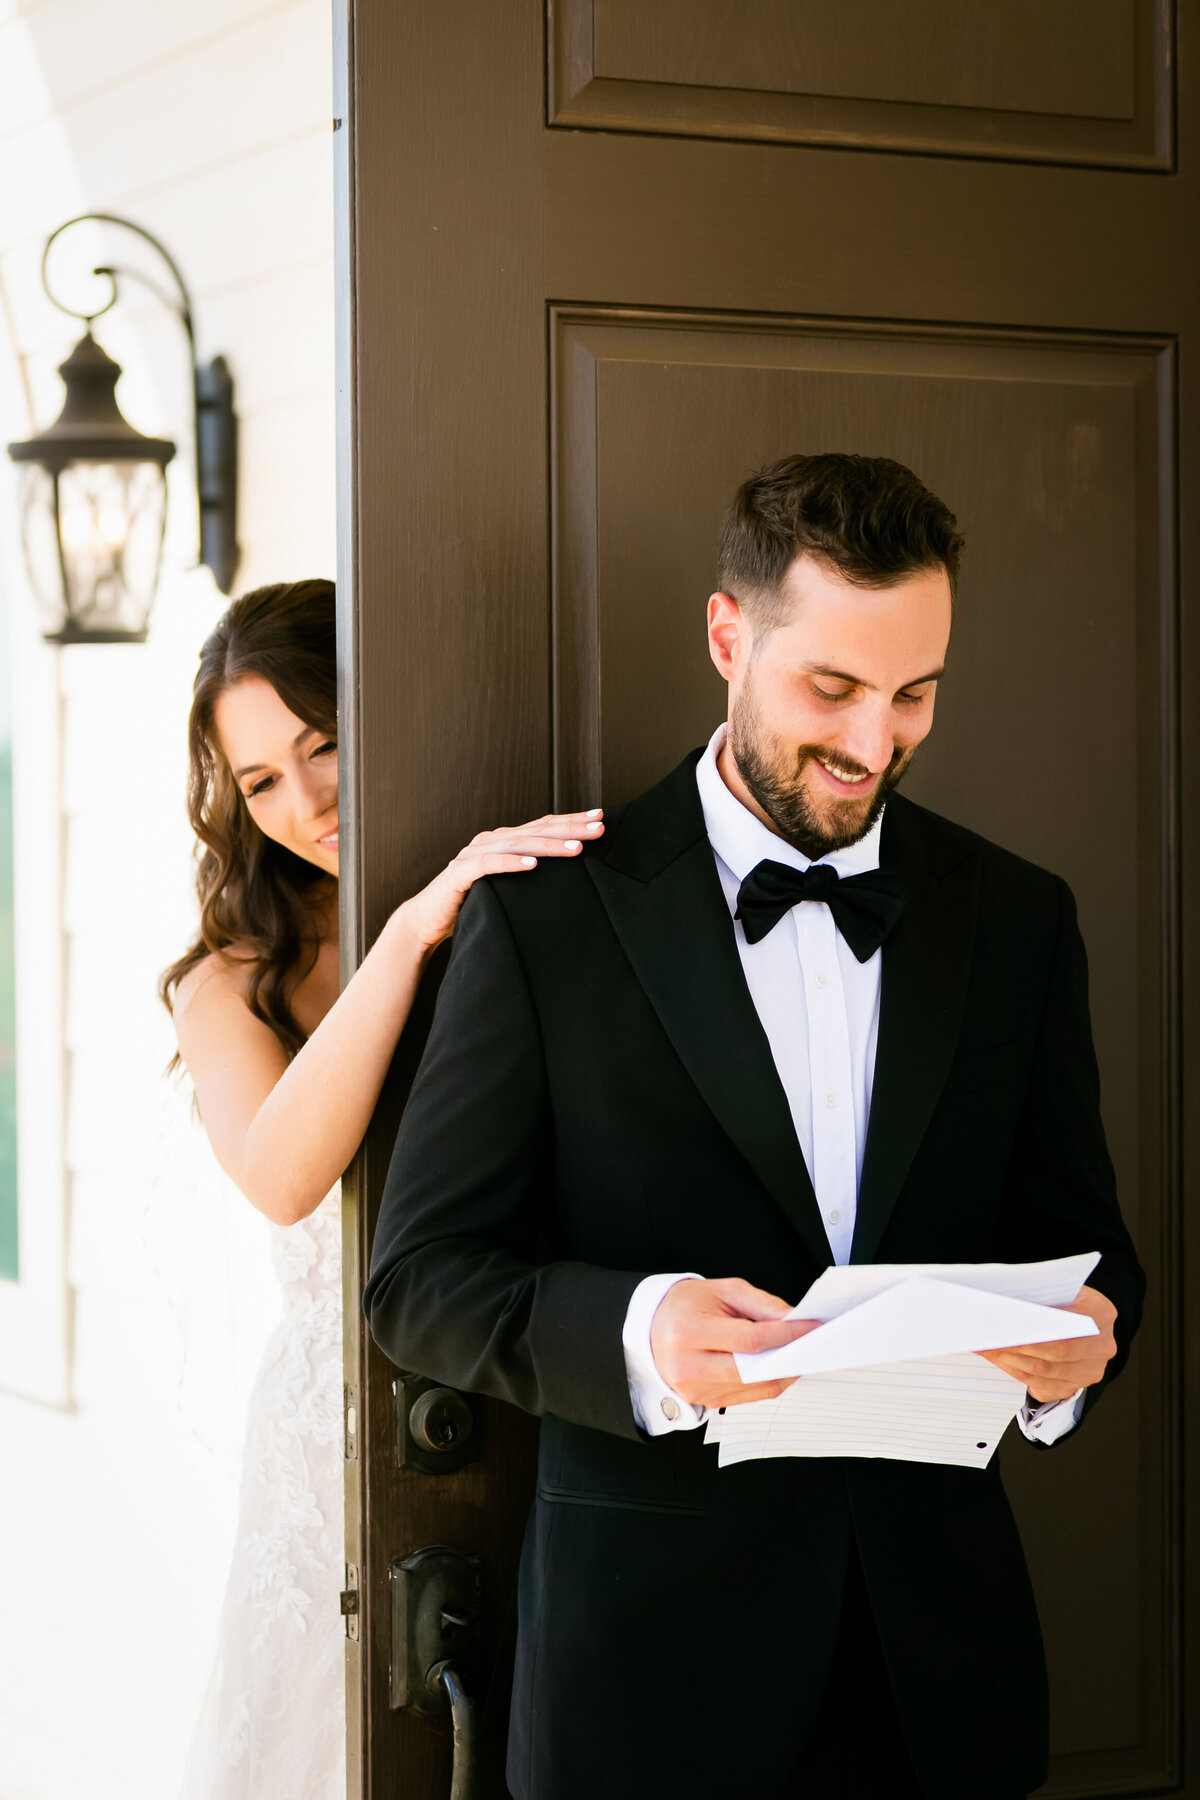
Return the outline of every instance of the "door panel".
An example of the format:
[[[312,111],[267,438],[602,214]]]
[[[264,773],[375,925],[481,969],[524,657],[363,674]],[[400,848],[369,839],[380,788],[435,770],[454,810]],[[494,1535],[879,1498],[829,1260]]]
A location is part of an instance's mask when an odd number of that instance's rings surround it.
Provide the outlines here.
[[[1033,0],[1010,0],[1003,6],[962,6],[958,0],[927,0],[918,8],[874,0],[745,0],[737,7],[709,0],[553,0],[547,11],[551,67],[550,123],[562,127],[675,133],[1129,167],[1168,167],[1172,149],[1171,15],[1154,0],[1061,0],[1052,8]]]
[[[602,0],[462,0],[436,9],[354,0],[345,28],[342,187],[343,548],[339,572],[348,847],[342,911],[349,969],[393,906],[475,830],[561,804],[617,802],[652,781],[712,729],[724,702],[702,636],[719,515],[745,473],[786,450],[851,448],[905,460],[955,509],[968,540],[949,669],[934,731],[909,780],[912,795],[1064,875],[1075,889],[1089,946],[1107,1125],[1125,1202],[1152,1279],[1149,1312],[1129,1373],[1074,1443],[1049,1456],[1012,1443],[1002,1452],[1041,1604],[1054,1688],[1054,1796],[1200,1790],[1181,1766],[1180,1722],[1200,1658],[1184,1659],[1179,1603],[1182,1472],[1196,1429],[1181,1403],[1184,1302],[1200,1297],[1198,1255],[1183,1226],[1183,960],[1197,927],[1189,761],[1196,674],[1187,603],[1195,587],[1194,512],[1175,498],[1199,454],[1187,346],[1200,325],[1191,162],[1198,122],[1189,15],[1180,19],[1179,166],[1175,171],[1167,12],[1141,0],[1104,0],[1075,31],[1075,6],[1004,8],[1013,35],[993,54],[982,11],[912,0],[914,54],[892,42],[893,6]],[[500,1640],[530,1475],[530,1422],[489,1408],[485,1459],[450,1477],[397,1469],[391,1371],[360,1330],[358,1297],[391,1139],[421,1041],[415,1018],[348,1189],[347,1376],[362,1394],[349,1527],[362,1566],[361,1644],[349,1648],[360,1792],[425,1800],[447,1791],[446,1730],[388,1710],[387,1563],[432,1541],[482,1552],[491,1642]],[[503,1794],[497,1748],[487,1794]]]
[[[709,735],[724,711],[725,691],[707,656],[701,599],[715,582],[715,526],[737,482],[757,464],[789,452],[845,447],[906,462],[954,509],[968,536],[954,634],[935,727],[905,786],[912,796],[1065,876],[1074,887],[1093,963],[1092,998],[1109,1136],[1126,1211],[1159,1291],[1165,1193],[1159,1105],[1170,1079],[1164,1006],[1177,981],[1179,943],[1159,926],[1174,878],[1166,797],[1177,782],[1178,743],[1165,702],[1178,676],[1174,600],[1171,350],[1161,342],[896,328],[880,324],[559,308],[553,312],[558,801],[571,806],[632,797]],[[1094,1770],[1098,1753],[1136,1762],[1145,1704],[1161,1726],[1161,1696],[1179,1679],[1161,1595],[1172,1590],[1181,1546],[1157,1535],[1172,1466],[1160,1400],[1164,1367],[1149,1338],[1140,1344],[1137,1377],[1118,1388],[1076,1443],[1049,1459],[1007,1443],[1006,1474],[1034,1565],[1055,1687],[1054,1750],[1064,1761],[1060,1779]]]
[[[1001,9],[965,9],[951,0],[931,0],[922,10],[921,30],[914,33],[912,15],[884,0],[855,0],[833,7],[823,0],[751,0],[736,14],[717,0],[661,0],[651,9],[630,0],[595,0],[592,9],[597,74],[605,78],[711,87],[729,84],[744,89],[1110,119],[1130,118],[1134,108],[1134,15],[1152,16],[1152,7],[1135,8],[1129,0],[1065,0],[1051,11],[1035,0],[1011,0]],[[1092,39],[1091,56],[1082,60],[1073,52],[1085,29]]]

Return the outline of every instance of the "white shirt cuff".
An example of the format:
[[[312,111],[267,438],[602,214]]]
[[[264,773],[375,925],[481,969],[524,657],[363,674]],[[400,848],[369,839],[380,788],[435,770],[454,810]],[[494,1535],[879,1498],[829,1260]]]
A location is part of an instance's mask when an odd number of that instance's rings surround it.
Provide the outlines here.
[[[651,1325],[658,1306],[669,1288],[681,1280],[703,1278],[693,1273],[651,1275],[641,1281],[631,1297],[623,1328],[622,1338],[630,1397],[635,1423],[652,1438],[678,1430],[693,1429],[705,1421],[708,1409],[694,1406],[684,1400],[662,1380],[655,1362],[651,1345]]]
[[[1078,1424],[1083,1408],[1085,1391],[1082,1387],[1072,1396],[1061,1401],[1040,1403],[1027,1396],[1026,1403],[1016,1417],[1021,1431],[1030,1441],[1039,1442],[1048,1447],[1057,1441]]]

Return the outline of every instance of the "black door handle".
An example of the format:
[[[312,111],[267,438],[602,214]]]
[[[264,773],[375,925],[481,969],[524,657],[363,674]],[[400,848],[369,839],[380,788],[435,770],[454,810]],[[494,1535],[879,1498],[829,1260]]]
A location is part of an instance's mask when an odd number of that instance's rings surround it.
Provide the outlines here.
[[[478,1742],[478,1714],[475,1701],[456,1664],[448,1660],[434,1665],[426,1680],[432,1689],[440,1685],[448,1695],[453,1729],[453,1758],[450,1800],[478,1800],[479,1792],[480,1753]]]
[[[448,1546],[434,1544],[390,1564],[391,1624],[390,1706],[395,1709],[407,1708],[429,1716],[450,1716],[453,1732],[452,1800],[478,1800],[481,1776],[479,1719],[470,1686],[478,1670],[480,1629],[479,1598],[479,1559]]]

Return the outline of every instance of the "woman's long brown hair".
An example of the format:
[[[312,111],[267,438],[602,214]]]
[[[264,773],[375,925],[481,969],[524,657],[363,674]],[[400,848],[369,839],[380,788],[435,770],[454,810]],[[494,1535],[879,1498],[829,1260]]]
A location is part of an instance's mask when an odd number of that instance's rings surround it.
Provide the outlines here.
[[[336,739],[336,655],[334,587],[328,580],[311,580],[261,587],[233,601],[202,648],[189,720],[188,816],[197,839],[197,893],[201,910],[198,940],[160,977],[159,992],[169,1011],[182,978],[206,957],[235,947],[248,976],[247,1001],[252,1013],[268,1025],[291,1055],[302,1046],[305,1037],[291,1010],[291,997],[316,960],[320,942],[320,897],[329,875],[264,835],[253,821],[218,741],[214,710],[221,694],[240,680],[256,676],[269,682],[287,707],[307,724]]]

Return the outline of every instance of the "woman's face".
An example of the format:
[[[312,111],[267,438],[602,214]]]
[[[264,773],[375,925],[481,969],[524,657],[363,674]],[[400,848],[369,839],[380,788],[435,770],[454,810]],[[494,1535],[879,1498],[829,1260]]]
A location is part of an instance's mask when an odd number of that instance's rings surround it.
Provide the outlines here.
[[[214,713],[219,742],[254,821],[265,835],[335,877],[338,873],[338,766],[336,742],[292,713],[269,682],[259,677],[247,677],[224,691],[216,702]]]

